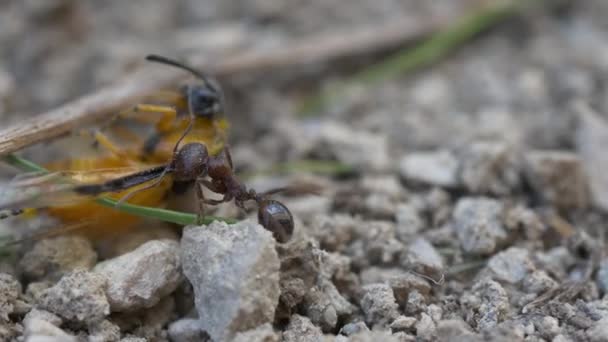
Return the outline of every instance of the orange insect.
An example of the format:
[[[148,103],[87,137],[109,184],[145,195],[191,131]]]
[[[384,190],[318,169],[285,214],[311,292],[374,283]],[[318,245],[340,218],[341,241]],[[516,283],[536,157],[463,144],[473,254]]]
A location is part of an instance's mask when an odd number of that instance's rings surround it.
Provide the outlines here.
[[[12,186],[13,196],[0,197],[0,208],[11,214],[19,214],[23,207],[45,208],[49,214],[67,224],[88,222],[82,231],[93,237],[112,227],[130,228],[140,221],[139,217],[100,205],[94,200],[101,195],[129,203],[151,207],[162,207],[170,190],[181,190],[186,185],[195,185],[199,218],[203,214],[205,204],[213,205],[234,200],[238,207],[244,208],[245,201],[254,201],[258,207],[258,217],[261,224],[272,232],[278,241],[287,241],[293,230],[293,219],[287,207],[277,201],[270,199],[270,195],[279,189],[260,195],[248,188],[235,177],[229,150],[225,145],[227,122],[223,117],[223,97],[218,87],[213,85],[203,74],[187,66],[163,57],[151,55],[146,59],[186,69],[203,82],[184,86],[178,91],[163,92],[160,98],[151,97],[153,104],[139,104],[119,114],[117,118],[130,119],[154,125],[154,131],[144,139],[137,139],[137,134],[124,127],[113,127],[115,119],[109,127],[109,132],[135,141],[122,148],[101,130],[94,131],[95,144],[106,151],[105,155],[65,160],[45,165],[54,173],[15,181]],[[203,187],[224,196],[218,200],[204,198]]]

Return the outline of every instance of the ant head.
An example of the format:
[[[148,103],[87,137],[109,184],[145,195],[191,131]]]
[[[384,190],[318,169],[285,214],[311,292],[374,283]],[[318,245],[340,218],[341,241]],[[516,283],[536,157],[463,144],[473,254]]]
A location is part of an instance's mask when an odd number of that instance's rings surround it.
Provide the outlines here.
[[[171,165],[176,181],[190,181],[196,179],[197,177],[206,173],[209,159],[208,151],[205,145],[200,143],[188,143],[181,147],[174,157]]]
[[[187,71],[203,82],[202,84],[190,85],[184,87],[183,91],[188,101],[189,108],[194,116],[212,119],[214,116],[222,114],[224,110],[223,95],[219,87],[215,85],[209,78],[199,71],[186,65],[168,58],[156,55],[147,55],[146,60],[176,67]]]
[[[288,242],[293,233],[294,227],[294,223],[292,215],[288,208],[280,202],[275,200],[269,200],[265,199],[258,202],[259,207],[258,212],[258,222],[266,229],[270,231],[278,242],[283,243]]]

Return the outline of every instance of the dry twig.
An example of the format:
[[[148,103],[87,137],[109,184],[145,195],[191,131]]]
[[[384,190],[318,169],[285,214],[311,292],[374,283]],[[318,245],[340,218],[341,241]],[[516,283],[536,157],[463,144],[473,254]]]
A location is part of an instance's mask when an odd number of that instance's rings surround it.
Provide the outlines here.
[[[297,66],[331,61],[390,48],[439,30],[449,21],[445,19],[435,18],[426,22],[426,26],[413,26],[409,23],[391,23],[378,28],[358,32],[348,32],[331,35],[314,36],[286,46],[278,50],[239,53],[216,63],[209,63],[205,61],[191,61],[192,65],[214,75],[221,77],[257,71],[262,71],[289,66],[292,73],[298,70]],[[136,99],[157,89],[174,85],[184,76],[161,68],[147,68],[130,76],[128,80],[122,82],[89,94],[55,109],[36,116],[0,131],[0,155],[4,155],[28,146],[63,135],[84,124],[92,122],[129,105]]]

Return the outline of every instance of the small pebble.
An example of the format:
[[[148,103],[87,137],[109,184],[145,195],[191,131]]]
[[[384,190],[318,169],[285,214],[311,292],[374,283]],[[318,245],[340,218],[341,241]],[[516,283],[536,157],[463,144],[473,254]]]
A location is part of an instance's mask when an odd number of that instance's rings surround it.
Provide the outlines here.
[[[388,167],[391,159],[388,154],[388,141],[386,135],[354,130],[347,125],[336,122],[326,122],[320,127],[319,136],[320,145],[317,146],[318,150],[328,150],[342,163],[359,168],[375,170],[382,170]]]
[[[201,328],[200,323],[198,319],[187,318],[183,318],[178,320],[171,323],[168,328],[168,333],[169,337],[172,342],[193,342],[202,341],[208,336]]]
[[[237,333],[231,342],[280,342],[280,335],[274,331],[272,325],[267,323],[261,325],[254,329],[242,332]]]
[[[107,297],[113,312],[130,311],[151,307],[158,303],[160,299],[174,291],[183,279],[180,268],[179,244],[172,240],[153,240],[142,245],[133,251],[100,263],[94,268],[95,272],[103,275],[112,281],[108,282]]]
[[[420,183],[442,187],[455,187],[459,185],[458,174],[459,163],[454,154],[448,151],[437,151],[435,152],[422,152],[409,154],[402,158],[400,162],[400,168],[401,176],[405,179],[416,183]]]
[[[516,247],[512,247],[495,255],[488,260],[487,268],[493,275],[494,279],[511,284],[516,284],[520,282],[534,270],[534,265],[530,259],[528,250]]]
[[[192,284],[195,295],[195,303],[201,323],[201,328],[207,332],[213,340],[221,341],[233,337],[236,333],[248,330],[273,321],[280,294],[279,281],[279,260],[276,250],[276,242],[271,233],[256,223],[245,221],[232,225],[216,221],[205,227],[190,226],[184,229],[181,244],[183,272]]]
[[[437,279],[438,282],[441,277],[443,272],[443,259],[434,247],[433,245],[423,238],[417,238],[408,245],[406,254],[405,253],[401,263],[404,268]]]
[[[437,336],[440,341],[447,341],[453,339],[456,341],[474,340],[475,335],[472,331],[471,327],[465,322],[461,319],[451,319],[447,320],[442,320],[438,322],[436,328],[437,332]]]
[[[534,151],[526,153],[526,178],[538,196],[546,202],[554,205],[563,210],[579,209],[583,209],[587,207],[589,203],[589,195],[587,177],[581,161],[577,155],[571,152],[557,151]]]
[[[57,280],[66,274],[78,269],[87,270],[91,270],[97,261],[97,255],[92,246],[89,240],[78,236],[61,236],[55,238],[45,239],[38,241],[31,250],[26,253],[20,261],[19,268],[22,272],[24,276],[31,280],[40,280],[48,277],[51,280]]]
[[[79,340],[74,336],[67,333],[51,323],[41,319],[33,318],[24,324],[24,333],[25,341],[30,342],[69,342],[76,342]]]
[[[474,198],[466,197],[458,201],[454,210],[453,217],[454,222],[453,226],[461,246],[464,251],[471,254],[491,254],[507,237],[507,233],[504,228],[502,221],[503,209],[503,204],[497,200],[481,197]]]
[[[386,284],[371,284],[369,285],[363,286],[363,296],[360,304],[365,316],[367,322],[371,327],[377,324],[382,325],[388,324],[399,316],[398,306],[394,296],[392,288]]]
[[[436,337],[436,326],[431,317],[425,313],[421,313],[419,321],[415,324],[417,339],[423,341],[434,341]]]
[[[523,290],[528,293],[543,293],[549,290],[556,288],[559,284],[552,278],[543,270],[542,270],[532,272],[529,276],[524,277],[522,285]]]
[[[119,326],[115,324],[108,320],[102,320],[94,323],[89,326],[89,333],[88,342],[114,342],[119,341],[121,335]]]
[[[426,309],[426,300],[424,296],[416,290],[411,290],[408,295],[407,300],[405,307],[405,313],[412,316],[418,314]]]
[[[608,342],[608,318],[604,318],[596,322],[595,322],[593,326],[587,330],[587,336],[591,342]]]
[[[359,321],[358,322],[350,323],[347,324],[342,327],[339,332],[340,335],[349,336],[357,334],[364,332],[369,331],[369,329],[365,323],[366,322]]]
[[[508,195],[514,190],[518,189],[520,185],[520,164],[513,150],[507,143],[479,141],[466,146],[459,154],[460,163],[459,174],[462,183],[470,193],[477,194]]]
[[[414,327],[418,320],[414,317],[403,316],[399,316],[390,324],[390,328],[391,328],[393,332],[398,331],[411,331]]]
[[[501,322],[509,307],[509,302],[507,293],[503,287],[499,283],[492,280],[483,280],[476,283],[472,289],[475,296],[480,300],[478,309],[479,315],[477,323],[477,328],[481,331],[493,328],[499,323]]]
[[[25,316],[23,320],[23,325],[27,325],[29,320],[36,319],[45,321],[50,323],[58,327],[60,327],[63,322],[60,317],[48,311],[40,309],[35,308],[28,312]]]
[[[12,313],[18,298],[21,293],[21,284],[12,276],[8,274],[4,273],[0,273],[0,323],[9,321],[8,315]]]
[[[534,324],[536,329],[542,337],[548,340],[552,340],[556,336],[561,333],[561,329],[559,325],[559,321],[554,317],[548,316],[544,316],[539,320],[535,321]]]
[[[596,276],[596,280],[599,288],[604,294],[608,294],[608,258],[605,258],[600,262]]]
[[[425,223],[419,212],[413,205],[409,204],[399,204],[396,208],[395,218],[397,223],[396,229],[396,233],[397,237],[400,241],[405,242],[409,241],[412,237],[420,231],[425,228]]]
[[[323,334],[317,326],[313,325],[310,319],[304,316],[296,315],[292,316],[290,321],[286,329],[282,335],[282,341],[287,342],[319,342],[323,340]]]
[[[84,322],[88,322],[92,323],[101,320],[110,313],[110,307],[105,292],[107,285],[107,278],[99,274],[85,271],[76,271],[66,275],[55,285],[47,289],[41,294],[40,303],[40,308],[47,310],[69,321]]]
[[[318,285],[309,290],[304,299],[302,306],[306,315],[313,323],[321,328],[325,332],[330,332],[334,330],[340,318],[350,316],[354,310],[354,306],[344,298],[330,281],[325,280],[321,280]]]

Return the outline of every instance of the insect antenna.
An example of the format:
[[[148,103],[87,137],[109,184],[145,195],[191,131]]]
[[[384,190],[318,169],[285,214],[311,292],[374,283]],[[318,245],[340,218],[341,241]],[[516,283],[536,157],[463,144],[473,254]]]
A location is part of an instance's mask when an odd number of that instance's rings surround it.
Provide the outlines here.
[[[204,82],[206,87],[215,92],[219,93],[218,89],[209,81],[208,77],[199,71],[191,67],[177,61],[161,56],[153,54],[149,54],[151,55],[146,56],[146,60],[176,67],[187,71],[191,73],[200,79]]]

